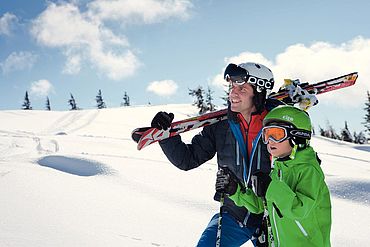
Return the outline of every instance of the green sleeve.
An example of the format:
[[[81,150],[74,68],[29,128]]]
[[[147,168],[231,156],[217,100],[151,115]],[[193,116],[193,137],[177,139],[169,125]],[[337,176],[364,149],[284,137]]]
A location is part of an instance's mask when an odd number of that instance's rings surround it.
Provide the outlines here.
[[[269,186],[267,191],[266,196],[267,201],[273,202],[279,209],[283,216],[293,219],[301,219],[307,217],[316,204],[321,187],[323,179],[322,174],[312,166],[309,166],[304,169],[301,169],[299,173],[295,175],[298,182],[294,192],[284,181],[273,179]]]
[[[263,204],[262,199],[256,196],[254,192],[250,189],[247,189],[246,192],[242,192],[239,185],[238,186],[237,192],[233,195],[228,197],[232,200],[233,200],[236,205],[240,207],[244,207],[248,209],[249,211],[253,213],[258,214],[263,212]]]

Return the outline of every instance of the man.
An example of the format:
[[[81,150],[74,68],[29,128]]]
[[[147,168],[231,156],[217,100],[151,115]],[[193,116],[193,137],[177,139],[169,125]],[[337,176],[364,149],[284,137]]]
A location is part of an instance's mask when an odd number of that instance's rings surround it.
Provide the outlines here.
[[[191,144],[185,144],[179,135],[159,142],[163,151],[171,163],[180,169],[185,170],[196,168],[212,158],[217,153],[218,168],[227,169],[246,187],[251,187],[250,177],[257,172],[270,173],[270,157],[265,145],[261,141],[260,134],[263,119],[269,109],[277,105],[276,101],[266,99],[274,84],[273,74],[270,69],[263,65],[255,63],[243,63],[238,65],[229,64],[225,70],[224,79],[230,83],[231,90],[229,96],[228,119],[206,127],[198,134],[193,137]],[[255,236],[256,230],[260,227],[262,220],[262,214],[252,214],[246,208],[237,206],[219,189],[213,198],[219,201],[222,194],[224,201],[222,211],[221,246],[240,246]],[[197,246],[215,246],[219,214],[217,213],[213,217],[201,236]],[[168,129],[174,117],[173,113],[158,112],[152,120],[151,126],[160,129]]]

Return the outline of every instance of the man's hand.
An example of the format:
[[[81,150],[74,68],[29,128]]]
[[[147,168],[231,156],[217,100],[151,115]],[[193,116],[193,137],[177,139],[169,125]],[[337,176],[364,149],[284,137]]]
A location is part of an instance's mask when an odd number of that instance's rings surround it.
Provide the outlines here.
[[[237,181],[235,181],[234,175],[226,168],[222,169],[220,169],[217,173],[216,183],[215,187],[217,192],[226,194],[231,195],[235,194],[235,193],[237,189],[238,185]]]
[[[151,127],[156,128],[162,130],[166,130],[170,127],[172,122],[174,118],[174,114],[161,111],[154,116],[154,117],[151,123]]]

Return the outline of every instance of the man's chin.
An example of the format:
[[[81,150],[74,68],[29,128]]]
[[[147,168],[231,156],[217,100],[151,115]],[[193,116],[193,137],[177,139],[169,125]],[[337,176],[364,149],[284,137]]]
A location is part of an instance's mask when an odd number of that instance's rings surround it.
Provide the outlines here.
[[[240,111],[239,107],[235,106],[236,105],[231,104],[231,108],[230,106],[231,111],[236,112],[240,112]]]

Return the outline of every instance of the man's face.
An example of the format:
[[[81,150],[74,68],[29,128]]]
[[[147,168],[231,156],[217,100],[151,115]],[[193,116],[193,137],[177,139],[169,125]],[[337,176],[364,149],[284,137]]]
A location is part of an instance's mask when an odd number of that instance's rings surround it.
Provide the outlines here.
[[[253,86],[248,83],[244,83],[243,85],[238,85],[232,82],[231,89],[229,96],[229,99],[231,103],[231,110],[235,112],[246,113],[250,114],[254,107],[253,100],[254,93],[253,90]]]

